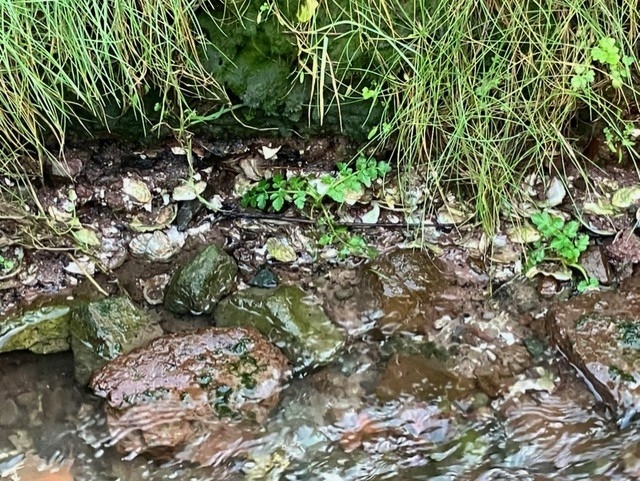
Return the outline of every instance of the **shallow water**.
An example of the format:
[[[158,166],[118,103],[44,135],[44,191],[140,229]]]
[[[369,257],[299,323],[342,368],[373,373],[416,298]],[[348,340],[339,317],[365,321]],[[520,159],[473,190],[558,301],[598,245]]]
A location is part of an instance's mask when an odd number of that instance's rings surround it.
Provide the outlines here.
[[[635,447],[640,441],[640,428],[636,424],[621,432],[569,367],[550,364],[550,358],[539,361],[548,368],[554,367],[558,389],[552,394],[541,392],[527,393],[506,401],[470,409],[442,398],[424,402],[404,395],[383,403],[375,395],[386,360],[377,343],[353,344],[339,363],[302,379],[295,380],[284,390],[279,406],[255,441],[248,444],[248,454],[210,469],[181,465],[164,466],[140,457],[128,461],[109,446],[100,401],[73,383],[72,354],[41,356],[23,353],[0,355],[0,470],[8,479],[68,481],[208,480],[386,480],[546,480],[622,480],[635,479],[640,470]],[[19,467],[35,459],[66,468],[49,477]]]

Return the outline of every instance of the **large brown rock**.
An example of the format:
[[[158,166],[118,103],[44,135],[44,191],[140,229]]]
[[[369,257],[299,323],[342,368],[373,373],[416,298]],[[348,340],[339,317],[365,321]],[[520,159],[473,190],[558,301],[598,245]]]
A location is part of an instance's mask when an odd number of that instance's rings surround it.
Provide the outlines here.
[[[239,447],[278,402],[281,388],[289,374],[287,360],[282,353],[252,328],[207,328],[195,332],[166,335],[107,364],[93,376],[90,385],[97,395],[106,398],[108,425],[113,442],[122,451],[135,454],[146,452],[158,458],[173,457],[205,464],[214,464],[226,456],[235,454]]]
[[[595,292],[579,296],[568,302],[560,303],[550,310],[547,319],[547,327],[554,342],[568,359],[584,376],[591,386],[618,417],[620,424],[625,425],[640,409],[640,280],[637,276],[624,281],[616,291],[602,292]]]
[[[369,316],[378,317],[380,327],[388,331],[402,331],[426,333],[432,331],[434,322],[444,316],[456,317],[464,308],[462,300],[469,296],[457,284],[453,275],[442,261],[422,251],[412,250],[397,250],[378,258],[365,268],[357,297],[363,295],[366,300]]]

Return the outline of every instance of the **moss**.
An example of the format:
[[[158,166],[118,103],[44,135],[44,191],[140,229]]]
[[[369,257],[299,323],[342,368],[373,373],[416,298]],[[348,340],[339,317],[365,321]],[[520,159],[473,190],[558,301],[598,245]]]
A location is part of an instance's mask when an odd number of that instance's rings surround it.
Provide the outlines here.
[[[633,322],[629,321],[625,321],[617,324],[620,339],[623,344],[634,349],[640,349],[640,323]]]
[[[621,381],[626,382],[634,382],[635,380],[633,376],[629,374],[615,366],[610,366],[609,369],[609,374],[611,378],[615,379],[619,378]]]

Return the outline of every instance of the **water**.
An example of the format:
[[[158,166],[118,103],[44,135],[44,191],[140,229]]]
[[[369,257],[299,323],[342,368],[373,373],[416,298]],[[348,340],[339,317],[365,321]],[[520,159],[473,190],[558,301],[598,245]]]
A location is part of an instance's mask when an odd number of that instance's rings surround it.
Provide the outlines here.
[[[267,425],[247,447],[248,455],[206,468],[171,463],[164,465],[139,457],[129,461],[110,446],[100,401],[73,383],[72,354],[40,356],[23,353],[0,355],[0,471],[9,479],[36,481],[75,481],[210,480],[320,480],[324,481],[423,480],[627,480],[640,478],[640,430],[636,422],[621,431],[570,368],[548,357],[538,362],[553,373],[556,383],[555,392],[528,392],[502,402],[481,403],[471,407],[442,397],[428,403],[404,394],[382,403],[376,395],[380,390],[380,375],[389,360],[377,342],[353,344],[338,364],[291,383],[282,394],[280,404]],[[46,465],[58,467],[58,472],[40,472],[32,466]]]

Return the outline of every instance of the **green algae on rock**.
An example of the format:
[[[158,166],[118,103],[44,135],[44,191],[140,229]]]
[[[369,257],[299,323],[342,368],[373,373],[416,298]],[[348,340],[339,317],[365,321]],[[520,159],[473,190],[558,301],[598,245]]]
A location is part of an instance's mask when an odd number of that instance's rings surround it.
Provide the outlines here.
[[[4,320],[0,320],[0,352],[6,352],[18,350],[28,350],[37,354],[46,354],[65,351],[70,348],[69,337],[70,308],[62,305],[52,305],[26,311]]]
[[[218,246],[210,245],[198,254],[189,262],[177,270],[168,285],[165,293],[164,304],[168,310],[177,314],[184,314],[190,312],[194,314],[211,313],[218,302],[222,297],[230,293],[234,286],[237,272],[237,266],[233,258]]]
[[[325,365],[333,359],[345,342],[345,335],[329,319],[320,305],[316,302],[303,290],[295,286],[282,285],[274,289],[250,288],[236,293],[220,302],[214,312],[214,319],[217,326],[249,326],[254,327],[280,348],[293,364],[296,370]]]
[[[116,357],[161,335],[163,332],[158,323],[150,319],[146,312],[138,308],[126,297],[114,297],[81,305],[73,310],[70,324],[71,344],[74,356],[75,378],[81,384],[87,383],[93,371]]]
[[[640,278],[634,276],[624,281],[616,291],[604,292],[594,292],[576,297],[569,302],[559,303],[556,308],[550,310],[547,320],[547,325],[554,342],[568,359],[584,376],[593,388],[617,416],[619,424],[626,425],[640,410],[640,307]]]
[[[106,398],[107,421],[112,437],[120,450],[129,453],[147,452],[153,456],[162,457],[172,454],[177,458],[206,465],[221,461],[222,453],[233,454],[232,447],[259,430],[259,425],[278,402],[281,388],[290,374],[287,358],[253,328],[215,328],[211,327],[191,332],[165,335],[108,363],[93,376],[90,385],[97,395]]]

